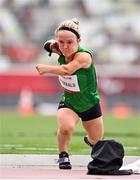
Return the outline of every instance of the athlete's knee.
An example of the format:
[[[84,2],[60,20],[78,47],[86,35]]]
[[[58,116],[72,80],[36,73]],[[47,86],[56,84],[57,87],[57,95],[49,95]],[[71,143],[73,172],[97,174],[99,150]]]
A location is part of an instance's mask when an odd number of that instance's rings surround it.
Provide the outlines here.
[[[59,133],[64,134],[72,134],[75,128],[73,125],[66,125],[68,126],[63,126],[59,127]]]

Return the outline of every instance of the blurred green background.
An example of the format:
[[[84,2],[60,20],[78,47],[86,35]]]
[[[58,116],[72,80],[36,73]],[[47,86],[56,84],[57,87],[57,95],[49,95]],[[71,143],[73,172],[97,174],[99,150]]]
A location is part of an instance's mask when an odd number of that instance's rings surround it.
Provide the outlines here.
[[[2,112],[0,115],[0,153],[34,154],[54,154],[58,153],[57,149],[56,136],[56,116],[39,116],[41,115],[23,116],[13,113],[7,114]],[[140,155],[140,135],[139,126],[140,128],[139,114],[134,114],[136,115],[121,119],[114,117],[110,115],[106,115],[104,118],[105,132],[105,139],[113,139],[123,144],[125,151],[125,155]],[[84,143],[83,139],[85,132],[80,122],[79,122],[72,139],[69,150],[70,154],[90,154],[90,148]]]

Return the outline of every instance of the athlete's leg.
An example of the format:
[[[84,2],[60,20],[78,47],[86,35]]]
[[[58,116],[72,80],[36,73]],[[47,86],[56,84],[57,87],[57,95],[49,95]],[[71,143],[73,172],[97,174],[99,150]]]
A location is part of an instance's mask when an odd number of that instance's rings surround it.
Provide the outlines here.
[[[77,114],[72,110],[68,108],[60,108],[59,110],[58,108],[57,117],[57,121],[58,125],[57,136],[58,148],[60,153],[63,152],[68,152],[68,146],[71,139],[71,137],[75,128],[77,123],[78,123],[79,118]]]
[[[88,139],[91,144],[95,144],[95,143],[103,138],[104,134],[104,129],[103,120],[102,116],[100,117],[98,117],[98,118],[86,121],[82,121],[83,126],[85,129],[87,133]]]

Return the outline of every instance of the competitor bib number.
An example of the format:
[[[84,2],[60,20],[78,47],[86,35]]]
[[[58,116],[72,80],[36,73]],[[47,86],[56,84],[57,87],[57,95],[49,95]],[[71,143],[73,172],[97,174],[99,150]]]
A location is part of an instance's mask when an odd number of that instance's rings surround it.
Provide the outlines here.
[[[59,80],[62,87],[67,91],[75,92],[79,92],[80,90],[78,82],[77,77],[76,75],[72,75],[70,76],[59,76]]]

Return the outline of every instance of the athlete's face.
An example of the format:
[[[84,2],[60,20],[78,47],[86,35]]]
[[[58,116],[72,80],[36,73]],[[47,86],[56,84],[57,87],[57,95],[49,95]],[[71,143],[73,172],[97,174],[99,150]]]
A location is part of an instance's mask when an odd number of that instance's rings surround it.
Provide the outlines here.
[[[57,34],[57,39],[59,44],[59,48],[62,53],[65,57],[69,57],[71,56],[77,51],[80,40],[81,39],[78,39],[76,35],[73,32],[65,30],[60,30],[62,31],[58,31]]]

